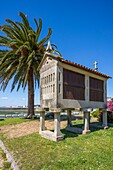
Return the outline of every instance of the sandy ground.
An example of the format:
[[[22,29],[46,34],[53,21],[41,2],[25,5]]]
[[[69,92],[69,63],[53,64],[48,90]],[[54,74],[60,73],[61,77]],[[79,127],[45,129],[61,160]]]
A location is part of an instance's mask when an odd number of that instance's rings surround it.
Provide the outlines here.
[[[29,134],[31,134],[35,132],[39,132],[39,126],[40,122],[36,120],[33,120],[35,121],[20,123],[22,124],[11,125],[1,126],[0,129],[0,133],[2,133],[6,134],[6,135],[9,139],[13,138],[17,138],[21,136],[25,136]],[[48,128],[46,129],[53,130],[54,128],[54,121],[52,120],[47,120],[46,122],[45,120],[45,126]],[[4,168],[3,167],[3,166],[4,161],[2,157],[2,153],[0,150],[0,169]],[[68,121],[62,121],[60,125],[62,129],[63,128],[66,126],[67,122]]]
[[[39,132],[39,123],[41,123],[37,120],[33,120],[35,121],[20,123],[22,124],[10,125],[0,127],[0,133],[5,133],[9,139],[14,138],[20,137],[21,136],[25,136],[29,134],[31,134],[35,132]],[[52,120],[48,120],[46,121],[45,122],[45,126],[46,126],[48,130],[53,130],[54,128],[54,121]],[[65,127],[67,123],[67,121],[61,121],[60,127],[62,128],[66,128]]]
[[[35,132],[39,132],[39,127],[40,123],[39,120],[34,120],[30,122],[25,122],[20,124],[12,125],[1,126],[0,129],[0,133],[5,133],[9,139],[13,138],[17,138],[21,136],[25,136],[29,134],[31,134]],[[54,128],[54,121],[52,120],[46,120],[45,123],[46,128],[49,130],[53,130]],[[62,122],[61,120],[60,125],[61,129],[66,127],[67,123],[67,120],[66,119],[62,119]],[[78,116],[80,117],[74,117],[74,115],[72,119],[75,120],[76,118],[80,119],[83,117]],[[92,123],[93,121],[96,122],[97,120],[97,118],[92,118],[91,121]]]

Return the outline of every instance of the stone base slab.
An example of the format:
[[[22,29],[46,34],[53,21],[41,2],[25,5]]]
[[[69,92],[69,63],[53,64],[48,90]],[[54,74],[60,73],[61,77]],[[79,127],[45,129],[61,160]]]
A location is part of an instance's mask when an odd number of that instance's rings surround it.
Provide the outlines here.
[[[103,130],[108,129],[108,126],[101,126],[105,129]]]
[[[66,129],[68,131],[74,133],[82,134],[82,129],[81,128],[77,128],[72,126],[67,126]]]
[[[84,130],[83,129],[82,134],[88,134],[92,132],[89,130]]]
[[[63,140],[64,137],[61,135],[59,136],[55,136],[54,132],[52,132],[48,130],[43,130],[45,131],[41,131],[38,133],[42,135],[41,136],[47,139],[52,140],[57,142]]]

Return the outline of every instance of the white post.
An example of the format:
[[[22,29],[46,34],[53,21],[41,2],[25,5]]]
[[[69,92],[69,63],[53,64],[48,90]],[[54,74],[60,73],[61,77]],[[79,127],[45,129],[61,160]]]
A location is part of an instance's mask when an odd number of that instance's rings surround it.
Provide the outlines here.
[[[103,113],[103,121],[102,126],[105,128],[103,129],[107,129],[108,128],[107,123],[107,110],[103,110],[102,115]]]
[[[62,134],[60,130],[60,112],[54,112],[54,134],[57,139],[58,136],[62,136]]]
[[[44,131],[46,129],[45,126],[45,111],[40,111],[40,128],[39,132]]]
[[[91,132],[89,129],[90,121],[90,112],[87,111],[83,113],[84,115],[84,129],[82,133],[85,134],[87,134]]]
[[[67,126],[72,126],[71,117],[71,110],[67,110]]]

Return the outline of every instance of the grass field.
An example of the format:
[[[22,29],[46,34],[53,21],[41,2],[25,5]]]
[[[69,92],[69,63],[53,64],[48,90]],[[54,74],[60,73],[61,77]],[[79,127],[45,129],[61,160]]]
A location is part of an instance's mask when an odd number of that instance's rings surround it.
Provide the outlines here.
[[[31,119],[19,118],[8,118],[4,119],[0,119],[0,126],[10,125],[15,124],[20,124],[20,123],[32,121]]]
[[[34,133],[23,137],[14,138],[9,140],[7,137],[2,134],[0,136],[9,150],[13,152],[14,156],[17,161],[19,165],[21,170],[75,170],[112,170],[113,168],[113,128],[111,127],[107,130],[100,130],[96,129],[91,133],[87,135],[80,135],[67,132],[65,129],[62,129],[62,132],[65,138],[64,140],[57,143],[52,141],[47,140],[41,137],[38,133]],[[16,120],[15,121],[13,118],[12,122],[13,124]]]

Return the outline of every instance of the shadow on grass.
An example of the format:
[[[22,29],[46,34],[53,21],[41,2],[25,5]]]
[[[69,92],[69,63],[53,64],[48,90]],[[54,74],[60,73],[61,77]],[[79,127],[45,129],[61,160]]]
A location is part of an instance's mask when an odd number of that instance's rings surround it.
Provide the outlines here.
[[[90,123],[90,128],[91,132],[99,131],[100,130],[105,129],[102,127],[102,123],[98,122],[94,122]],[[72,138],[77,137],[82,134],[79,134],[75,132],[75,133],[67,131],[66,129],[61,129],[61,131],[64,135],[64,139],[68,138]],[[77,125],[73,125],[73,127],[77,128],[81,128],[83,131],[83,124],[75,124]],[[113,124],[108,124],[108,128],[111,127],[113,127]]]
[[[98,122],[91,122],[90,125],[89,130],[90,128],[91,132],[99,131],[100,130],[105,128],[102,127],[102,123]],[[80,128],[83,130],[84,128],[84,124],[75,124],[77,125],[73,125],[73,127]]]
[[[113,127],[113,123],[108,123],[109,128],[110,127]]]
[[[78,136],[78,134],[77,133],[73,133],[68,131],[65,129],[61,129],[62,134],[64,134],[64,139],[69,138],[73,138]]]
[[[4,121],[4,119],[0,119],[0,121]]]
[[[64,128],[65,129],[62,129],[60,130],[63,135],[64,135],[64,139],[69,138],[73,138],[78,136],[80,134],[70,132],[68,131]],[[49,130],[52,132],[54,132],[54,130]]]
[[[98,131],[104,129],[104,127],[103,127],[101,122],[91,122],[90,125],[89,130],[90,128],[91,132],[92,132]],[[75,124],[77,125],[73,125],[73,127],[80,128],[82,128],[83,130],[84,124]],[[113,124],[108,124],[108,128],[111,127],[113,127]]]

